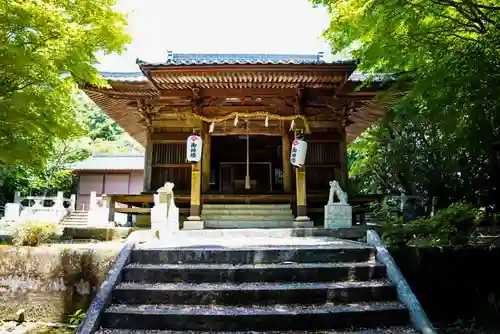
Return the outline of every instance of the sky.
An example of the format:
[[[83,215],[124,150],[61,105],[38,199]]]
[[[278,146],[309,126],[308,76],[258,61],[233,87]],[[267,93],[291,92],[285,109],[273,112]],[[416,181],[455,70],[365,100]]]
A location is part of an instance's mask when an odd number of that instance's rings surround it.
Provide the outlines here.
[[[168,50],[178,53],[283,53],[316,54],[324,51],[328,56],[330,48],[320,34],[328,27],[329,17],[325,8],[315,8],[306,0],[118,0],[117,9],[127,13],[129,25],[127,29],[132,37],[132,43],[127,46],[127,50],[120,55],[99,55],[97,67],[100,71],[130,72],[139,71],[135,62],[136,58],[151,62],[161,62],[166,60]]]

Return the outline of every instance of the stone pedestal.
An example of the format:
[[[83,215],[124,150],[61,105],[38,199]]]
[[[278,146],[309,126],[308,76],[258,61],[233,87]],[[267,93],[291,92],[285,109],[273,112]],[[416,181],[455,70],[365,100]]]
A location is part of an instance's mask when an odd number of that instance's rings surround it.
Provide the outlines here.
[[[352,208],[349,204],[345,203],[333,203],[325,205],[324,211],[325,213],[324,224],[324,228],[348,228],[352,227]]]
[[[5,214],[4,218],[7,220],[14,221],[19,219],[21,210],[20,208],[20,204],[16,203],[7,203],[5,206]]]
[[[313,228],[314,226],[314,225],[313,221],[309,220],[306,220],[298,221],[297,220],[293,222],[293,228]]]
[[[184,221],[183,226],[183,230],[200,230],[204,229],[204,223],[199,216],[190,216]]]

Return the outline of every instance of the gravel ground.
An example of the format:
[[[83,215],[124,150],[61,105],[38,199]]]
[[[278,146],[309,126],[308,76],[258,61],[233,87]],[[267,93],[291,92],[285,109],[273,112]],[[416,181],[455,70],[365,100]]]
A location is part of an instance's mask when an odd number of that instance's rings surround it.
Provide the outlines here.
[[[52,326],[47,326],[47,324],[26,322],[22,323],[12,322],[0,322],[0,334],[72,334],[76,332],[76,328],[54,327],[54,324],[48,324]]]

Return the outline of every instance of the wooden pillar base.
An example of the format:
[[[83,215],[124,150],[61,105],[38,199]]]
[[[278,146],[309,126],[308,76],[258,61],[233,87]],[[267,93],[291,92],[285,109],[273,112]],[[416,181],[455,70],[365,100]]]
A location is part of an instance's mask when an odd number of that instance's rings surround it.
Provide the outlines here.
[[[297,205],[297,216],[299,217],[303,216],[307,216],[307,206],[305,205]]]
[[[198,217],[198,219],[201,215],[201,208],[199,204],[191,204],[190,209],[190,217]],[[193,220],[195,219],[190,219]]]

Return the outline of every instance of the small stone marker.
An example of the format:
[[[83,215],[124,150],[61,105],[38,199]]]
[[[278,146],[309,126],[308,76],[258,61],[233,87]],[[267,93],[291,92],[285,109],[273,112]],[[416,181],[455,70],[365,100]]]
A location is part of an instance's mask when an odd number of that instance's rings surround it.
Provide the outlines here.
[[[21,309],[16,312],[16,320],[14,320],[18,323],[23,323],[25,320],[25,310],[23,309]]]
[[[329,183],[330,187],[329,199],[327,204],[324,209],[325,214],[324,223],[324,228],[348,228],[352,227],[352,208],[347,202],[347,195],[341,188],[338,182],[334,180]],[[340,202],[334,202],[335,194],[339,201]]]
[[[5,206],[5,219],[8,220],[17,220],[20,216],[20,204],[16,203],[7,203]]]

